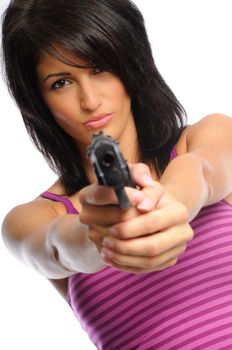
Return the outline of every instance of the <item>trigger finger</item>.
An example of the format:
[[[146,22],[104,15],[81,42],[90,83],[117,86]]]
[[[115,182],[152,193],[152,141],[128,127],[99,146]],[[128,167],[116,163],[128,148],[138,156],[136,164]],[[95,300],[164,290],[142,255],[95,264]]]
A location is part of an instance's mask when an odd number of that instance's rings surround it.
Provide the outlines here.
[[[92,205],[100,206],[105,205],[112,205],[117,204],[118,201],[115,192],[112,187],[105,186],[96,184],[98,183],[94,183],[86,187],[79,192],[79,199],[82,205],[86,203]]]
[[[164,189],[162,187],[158,182],[154,182],[154,185],[145,187],[140,191],[143,193],[143,197],[141,201],[139,202],[138,203],[136,207],[141,211],[146,212],[152,210],[154,210],[159,202],[164,193]]]

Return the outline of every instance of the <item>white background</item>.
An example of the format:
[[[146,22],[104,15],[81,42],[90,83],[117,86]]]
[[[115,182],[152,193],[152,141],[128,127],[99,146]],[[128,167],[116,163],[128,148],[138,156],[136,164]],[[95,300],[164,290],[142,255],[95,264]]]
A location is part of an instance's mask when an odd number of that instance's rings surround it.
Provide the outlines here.
[[[232,116],[232,60],[231,41],[232,25],[230,8],[231,0],[135,0],[144,15],[149,36],[158,68],[165,79],[186,109],[191,123],[210,113],[219,112]],[[44,278],[20,263],[10,255],[0,240],[0,274],[1,278],[0,293],[0,321],[1,327],[0,348],[4,350],[11,350],[15,349],[32,350],[51,349],[88,350],[95,349],[73,315],[69,307]],[[55,176],[32,144],[27,135],[17,109],[9,96],[2,79],[0,79],[0,137],[1,171],[0,191],[1,195],[0,214],[0,223],[8,211],[17,204],[31,200],[48,187],[55,180]],[[0,0],[0,9],[1,13],[8,0]]]

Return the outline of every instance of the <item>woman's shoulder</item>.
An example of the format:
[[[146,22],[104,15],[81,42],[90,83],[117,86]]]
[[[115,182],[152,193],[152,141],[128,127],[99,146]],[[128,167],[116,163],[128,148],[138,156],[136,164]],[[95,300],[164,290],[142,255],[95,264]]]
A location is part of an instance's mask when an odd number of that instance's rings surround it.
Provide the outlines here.
[[[208,143],[212,141],[219,141],[219,138],[224,141],[228,136],[231,140],[232,122],[232,117],[224,114],[217,113],[213,113],[203,117],[193,124],[188,127],[186,131],[186,143],[188,144],[192,143],[196,144],[196,141],[201,144],[204,143]]]
[[[188,145],[195,140],[199,139],[200,140],[204,140],[208,137],[213,136],[213,134],[218,134],[218,129],[224,130],[228,129],[228,128],[232,130],[232,118],[226,115],[218,113],[213,113],[205,116],[201,118],[197,121],[187,126],[183,131],[176,145],[176,154],[178,155],[186,153],[188,150]]]
[[[62,184],[58,179],[54,184],[53,184],[44,192],[36,199],[39,200],[49,200],[50,203],[54,208],[57,211],[58,215],[62,215],[66,213],[67,211],[67,206],[72,206],[72,207],[77,209],[77,211],[80,211],[80,203],[78,197],[78,192],[70,196],[65,193],[65,190]]]
[[[180,137],[176,145],[175,150],[176,155],[180,155],[189,152],[187,150],[202,147],[210,147],[210,149],[216,145],[221,145],[225,143],[231,142],[232,126],[232,117],[222,114],[218,113],[214,113],[205,116],[194,123],[185,128]],[[232,193],[230,193],[225,199],[232,206]]]
[[[186,127],[182,132],[176,144],[175,145],[175,153],[176,155],[180,155],[186,153],[187,151],[187,145],[186,141],[188,130],[191,126],[192,125],[190,125]]]

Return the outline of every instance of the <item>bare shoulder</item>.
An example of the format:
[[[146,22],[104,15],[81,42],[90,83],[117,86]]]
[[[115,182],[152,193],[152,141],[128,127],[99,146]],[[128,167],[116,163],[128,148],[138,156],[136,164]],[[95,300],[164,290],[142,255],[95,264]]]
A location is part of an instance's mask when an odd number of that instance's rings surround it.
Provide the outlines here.
[[[198,141],[198,138],[202,142],[208,142],[213,139],[218,140],[227,139],[227,137],[231,137],[232,127],[232,117],[223,114],[215,113],[216,114],[211,114],[204,117],[197,122],[191,125],[187,130],[186,142],[189,143],[194,141],[194,140]]]
[[[13,208],[8,212],[3,221],[2,226],[2,233],[4,241],[8,245],[20,243],[22,241],[31,234],[39,227],[47,224],[52,220],[58,215],[56,211],[54,206],[39,197],[29,202],[18,205]]]
[[[41,198],[36,198],[30,202],[16,206],[7,214],[3,222],[2,227],[2,234],[3,240],[7,248],[12,252],[14,256],[19,258],[21,261],[21,251],[20,246],[22,246],[24,241],[39,230],[48,225],[52,220],[63,212],[64,214],[65,210],[60,207],[54,202]],[[60,294],[66,299],[68,279],[64,278],[65,279],[60,279],[54,280],[48,279],[51,283]]]
[[[65,191],[63,187],[60,182],[61,181],[56,181],[47,191],[57,195],[65,197],[69,199],[77,210],[80,212],[81,208],[81,206],[78,195],[78,192],[77,192],[70,196],[65,195]],[[62,215],[66,213],[66,210],[63,203],[61,202],[55,202],[51,203],[59,215]],[[49,200],[48,200],[48,201],[52,202]]]
[[[191,125],[185,129],[180,138],[176,146],[177,154],[178,155],[191,151],[201,152],[202,150],[204,154],[210,153],[212,158],[212,151],[214,155],[215,153],[221,160],[226,154],[228,160],[229,156],[230,157],[232,149],[232,117],[222,114],[217,113],[211,114],[204,117],[197,122]],[[232,192],[224,199],[232,205]]]
[[[28,202],[16,206],[10,210],[5,217],[2,224],[2,235],[4,243],[14,256],[19,258],[21,261],[21,248],[26,240],[31,236],[44,229],[46,229],[47,225],[58,216],[66,214],[66,210],[63,204],[46,199],[40,196]],[[66,299],[68,278],[54,280],[50,279],[48,280],[62,296]],[[62,194],[62,189],[58,182],[57,182],[47,190],[57,194]]]
[[[213,141],[217,142],[221,142],[223,138],[224,142],[228,141],[226,140],[232,141],[232,117],[222,114],[216,113],[214,114],[210,114],[205,116],[195,123],[188,126],[182,133],[177,143],[176,148],[177,154],[179,155],[187,152],[190,147],[190,145],[197,146],[201,144],[211,143]]]
[[[44,199],[40,196],[28,202],[20,204],[12,208],[6,215],[3,221],[2,226],[2,234],[5,244],[11,248],[21,242],[27,237],[32,234],[39,228],[44,226],[48,224],[56,217],[60,215],[65,214],[65,210],[64,206],[59,203]]]

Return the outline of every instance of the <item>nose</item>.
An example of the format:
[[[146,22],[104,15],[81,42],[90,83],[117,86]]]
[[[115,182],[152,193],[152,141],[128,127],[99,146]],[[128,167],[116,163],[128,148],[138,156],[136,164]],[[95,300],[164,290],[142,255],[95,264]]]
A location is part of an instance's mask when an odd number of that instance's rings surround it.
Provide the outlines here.
[[[81,87],[80,101],[80,105],[83,110],[89,110],[94,111],[92,110],[97,110],[101,103],[101,95],[96,87],[93,82],[88,81],[88,82],[83,83]]]

